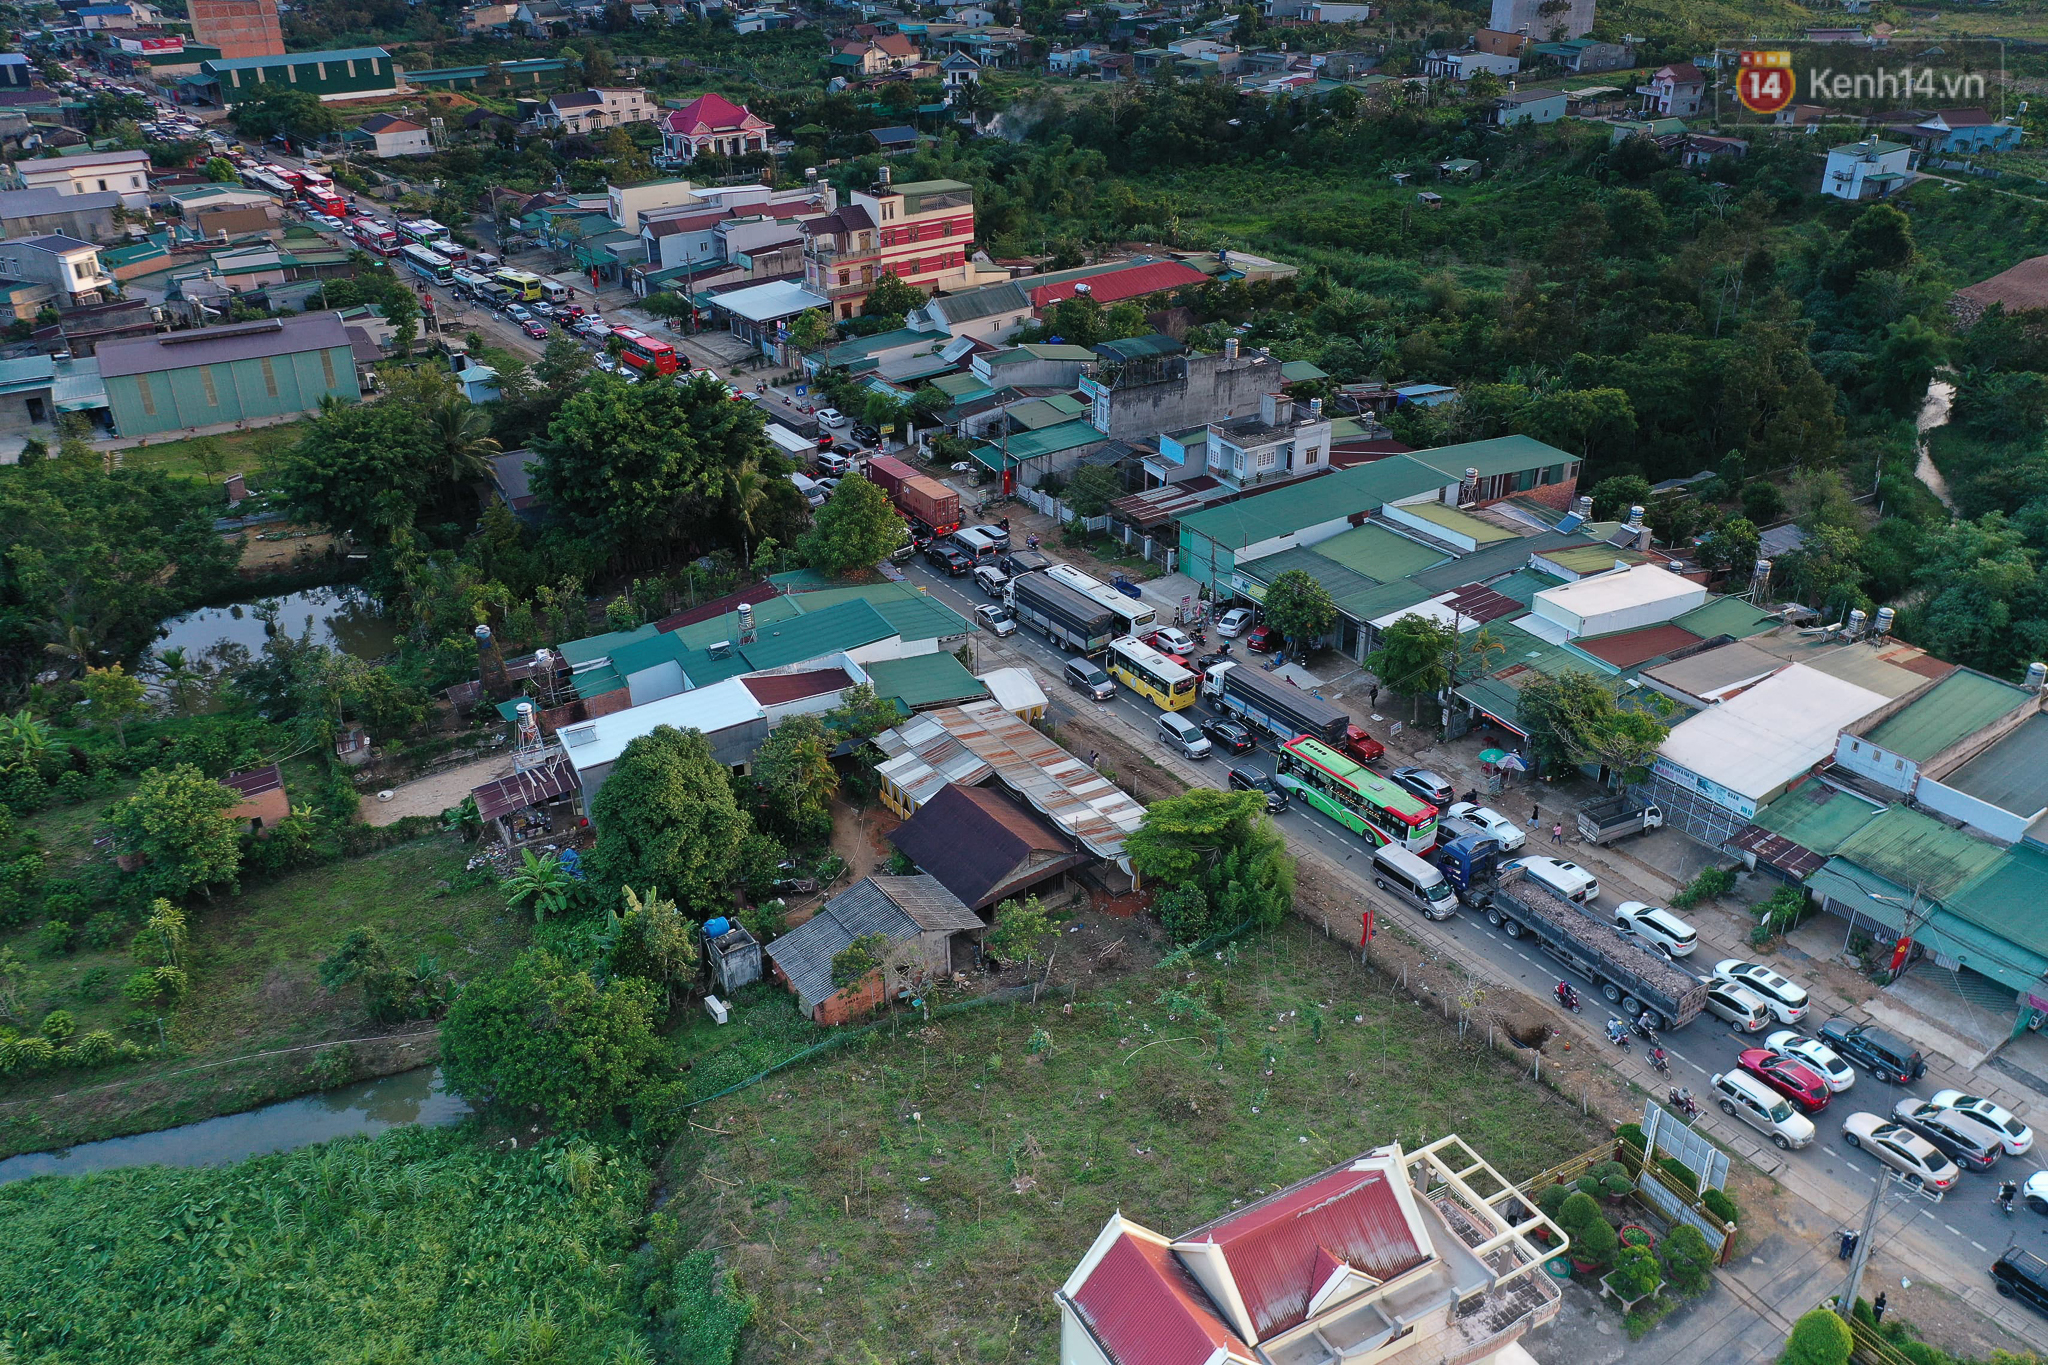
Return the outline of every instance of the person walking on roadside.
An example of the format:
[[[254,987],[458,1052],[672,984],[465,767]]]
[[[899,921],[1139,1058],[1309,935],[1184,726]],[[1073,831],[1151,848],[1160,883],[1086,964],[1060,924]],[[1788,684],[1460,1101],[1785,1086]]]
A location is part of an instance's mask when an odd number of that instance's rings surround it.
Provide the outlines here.
[[[1562,846],[1563,842],[1563,826],[1561,822],[1554,822],[1552,828],[1552,841],[1555,846]]]
[[[1885,1291],[1880,1291],[1873,1302],[1872,1307],[1873,1325],[1880,1325],[1887,1308],[1887,1295]]]

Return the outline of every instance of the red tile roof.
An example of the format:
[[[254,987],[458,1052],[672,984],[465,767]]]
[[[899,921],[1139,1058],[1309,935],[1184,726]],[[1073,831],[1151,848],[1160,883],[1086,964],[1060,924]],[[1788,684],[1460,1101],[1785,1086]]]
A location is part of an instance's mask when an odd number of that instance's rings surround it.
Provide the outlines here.
[[[1192,1365],[1210,1360],[1219,1348],[1249,1357],[1249,1349],[1216,1314],[1198,1284],[1183,1270],[1169,1247],[1124,1233],[1111,1246],[1072,1299],[1115,1365]]]
[[[1618,667],[1626,668],[1701,642],[1701,637],[1676,625],[1662,624],[1635,630],[1622,632],[1588,640],[1583,638],[1572,642],[1577,648]]]
[[[715,93],[707,93],[692,100],[667,115],[663,122],[669,131],[681,133],[736,131],[766,127],[766,123],[746,109]]]
[[[1391,1280],[1426,1261],[1399,1197],[1384,1169],[1342,1169],[1309,1181],[1274,1198],[1209,1226],[1196,1240],[1218,1244],[1260,1339],[1300,1323],[1306,1317],[1309,1300],[1321,1284],[1315,1272],[1321,1252],[1381,1281]]]
[[[839,667],[786,674],[741,677],[742,684],[762,706],[774,705],[829,693],[839,693],[853,685],[852,677]]]
[[[1036,307],[1043,308],[1075,295],[1079,285],[1086,285],[1090,294],[1100,303],[1107,304],[1176,288],[1208,282],[1208,276],[1183,262],[1162,260],[1083,279],[1031,288],[1028,279],[1022,282]]]

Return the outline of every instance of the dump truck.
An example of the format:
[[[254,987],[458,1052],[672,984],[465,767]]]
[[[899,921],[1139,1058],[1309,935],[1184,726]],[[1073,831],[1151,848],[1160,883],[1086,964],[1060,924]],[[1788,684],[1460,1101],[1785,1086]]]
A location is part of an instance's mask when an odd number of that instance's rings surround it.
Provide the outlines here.
[[[1039,572],[1012,579],[1004,588],[1005,598],[1019,624],[1037,631],[1081,656],[1100,654],[1117,635],[1117,618],[1100,602]]]
[[[1468,904],[1479,898],[1489,924],[1502,928],[1512,940],[1530,936],[1556,960],[1590,980],[1627,1021],[1634,1021],[1647,1009],[1658,1031],[1682,1027],[1703,1011],[1708,985],[1657,953],[1645,949],[1591,912],[1558,897],[1520,870],[1511,868],[1463,893]]]
[[[1577,831],[1581,841],[1597,845],[1607,844],[1640,832],[1659,827],[1664,823],[1661,809],[1653,804],[1642,804],[1627,796],[1620,796],[1585,806],[1577,816]]]
[[[1305,733],[1333,747],[1343,747],[1350,727],[1349,716],[1340,708],[1300,688],[1263,673],[1260,669],[1233,661],[1213,663],[1204,674],[1201,691],[1205,700],[1218,710],[1283,741]]]

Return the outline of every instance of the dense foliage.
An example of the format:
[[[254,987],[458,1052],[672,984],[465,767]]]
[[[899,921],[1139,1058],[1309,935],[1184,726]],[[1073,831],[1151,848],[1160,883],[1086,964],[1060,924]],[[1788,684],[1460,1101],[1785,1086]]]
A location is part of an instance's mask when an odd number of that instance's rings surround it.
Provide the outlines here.
[[[1247,923],[1267,928],[1279,922],[1293,902],[1294,860],[1266,811],[1264,793],[1195,787],[1180,795],[1154,802],[1126,845],[1133,869],[1150,885],[1199,888],[1204,898],[1203,910],[1177,914],[1169,927],[1185,942]]]
[[[470,1365],[493,1360],[729,1361],[747,1305],[723,1292],[706,1259],[671,1259],[654,1248],[635,1253],[650,1176],[639,1160],[579,1142],[487,1147],[464,1130],[400,1129],[375,1140],[348,1139],[221,1169],[143,1167],[73,1178],[52,1177],[0,1186],[0,1234],[10,1252],[0,1263],[0,1334],[18,1358],[60,1365],[189,1362],[404,1360]]]
[[[628,743],[591,805],[598,836],[587,862],[591,882],[609,894],[612,888],[652,888],[698,918],[709,918],[726,899],[725,887],[737,871],[741,846],[748,832],[748,817],[738,808],[724,771],[701,732],[662,726]]]

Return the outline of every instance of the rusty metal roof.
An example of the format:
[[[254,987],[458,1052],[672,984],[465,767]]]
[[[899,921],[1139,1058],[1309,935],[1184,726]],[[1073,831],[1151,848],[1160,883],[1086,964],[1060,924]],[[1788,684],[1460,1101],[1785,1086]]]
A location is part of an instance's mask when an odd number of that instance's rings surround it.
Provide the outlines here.
[[[925,712],[874,740],[889,758],[877,771],[909,797],[913,808],[923,805],[949,781],[973,785],[993,774],[1010,790],[1101,859],[1121,858],[1125,839],[1143,821],[1144,807],[1082,761],[992,700]]]
[[[576,790],[580,787],[575,768],[565,759],[558,759],[543,767],[514,773],[473,789],[481,820],[491,821],[515,811],[528,808]]]

